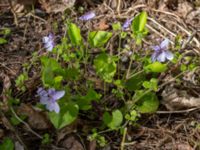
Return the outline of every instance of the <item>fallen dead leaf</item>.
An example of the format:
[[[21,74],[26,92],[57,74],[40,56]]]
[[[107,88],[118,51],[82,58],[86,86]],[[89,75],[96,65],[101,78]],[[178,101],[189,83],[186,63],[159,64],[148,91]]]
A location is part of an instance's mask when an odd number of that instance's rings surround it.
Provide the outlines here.
[[[15,143],[15,150],[24,150],[24,148],[17,140]]]
[[[183,143],[179,143],[176,145],[176,149],[179,150],[194,150],[189,144]]]
[[[74,123],[65,127],[58,131],[57,136],[57,143],[58,143],[62,140],[68,135],[74,132],[75,132],[77,127],[76,128],[77,124],[75,121]]]
[[[18,3],[25,5],[33,5],[39,0],[17,0]]]
[[[39,0],[40,4],[41,4],[43,9],[48,13],[55,13],[62,12],[69,8],[73,7],[75,3],[75,0]]]
[[[162,104],[166,106],[166,108],[172,111],[175,110],[179,110],[183,109],[196,107],[200,107],[200,97],[193,97],[187,93],[187,91],[179,89],[174,88],[176,87],[169,86],[167,87],[163,90],[163,91],[161,95],[162,95]]]
[[[193,8],[191,4],[189,2],[185,1],[186,2],[182,2],[178,4],[177,16],[178,15],[184,18],[185,18],[189,12],[192,12],[190,11],[194,9]]]
[[[94,25],[94,29],[97,30],[105,30],[109,28],[109,26],[105,20],[100,20],[100,22],[98,24]]]
[[[89,145],[89,150],[96,150],[96,140],[94,140],[90,142]]]
[[[95,77],[87,77],[87,80],[92,81],[94,84],[95,89],[106,90],[107,90],[107,88],[105,89],[104,83],[99,79]]]
[[[61,146],[68,149],[69,150],[84,150],[83,146],[82,145],[77,139],[75,136],[72,135],[66,138],[66,139],[62,141]]]
[[[3,102],[3,107],[1,107],[2,110],[7,111],[8,111],[8,95],[6,94],[8,91],[11,85],[11,82],[9,76],[8,78],[8,74],[7,76],[4,72],[1,72],[0,77],[1,79],[2,77],[3,83],[3,90],[1,96],[0,94],[0,98],[2,98]]]
[[[47,118],[45,114],[45,113],[37,111],[31,106],[26,104],[20,104],[22,105],[18,108],[17,113],[17,114],[22,115],[24,115],[28,117],[28,124],[34,129],[43,130],[51,128],[52,126],[50,122]]]

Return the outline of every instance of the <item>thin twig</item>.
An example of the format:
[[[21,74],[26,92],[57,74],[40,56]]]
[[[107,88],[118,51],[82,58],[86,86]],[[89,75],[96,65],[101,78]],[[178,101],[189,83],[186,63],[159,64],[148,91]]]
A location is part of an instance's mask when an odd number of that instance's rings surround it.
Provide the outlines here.
[[[146,24],[146,27],[153,31],[154,32],[158,35],[163,38],[167,38],[167,37],[163,35],[158,31],[152,27],[148,24]],[[170,40],[168,41],[172,44],[174,44],[174,42]]]
[[[17,120],[24,124],[29,131],[40,139],[42,139],[42,136],[37,133],[31,129],[31,127],[19,117],[18,116],[14,110],[13,107],[10,107],[10,109],[13,114]]]
[[[150,17],[147,18],[161,28],[172,35],[172,36],[176,37],[176,34],[172,32],[158,22],[152,18]]]
[[[7,118],[4,113],[4,112],[0,110],[0,113],[1,117],[6,123],[11,131],[14,132],[15,135],[18,140],[23,146],[25,150],[28,150],[27,146],[25,144],[21,138],[18,133],[15,129],[13,125],[10,123],[9,119],[7,119]]]
[[[183,43],[181,48],[184,49],[185,49],[187,45],[191,42],[195,35],[196,35],[197,31],[193,32],[188,38],[186,42],[185,40],[185,43]]]
[[[195,108],[194,108],[183,110],[169,111],[158,111],[155,113],[160,114],[175,114],[184,113],[188,113],[199,109],[199,107]]]
[[[14,17],[14,22],[17,27],[18,25],[18,20],[17,15],[13,7],[12,1],[10,0],[8,0],[9,4],[11,8],[11,11]]]
[[[11,74],[15,76],[17,73],[15,72],[11,69],[2,63],[0,63],[0,65],[11,72]]]
[[[121,2],[121,0],[118,0],[117,9],[118,14],[120,14]]]

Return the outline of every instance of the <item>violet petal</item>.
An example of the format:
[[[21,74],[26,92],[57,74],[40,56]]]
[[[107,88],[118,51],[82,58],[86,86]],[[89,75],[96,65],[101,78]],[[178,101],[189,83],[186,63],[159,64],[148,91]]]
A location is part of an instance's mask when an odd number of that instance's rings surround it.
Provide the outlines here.
[[[168,49],[169,41],[169,39],[165,39],[165,40],[161,42],[160,47],[161,49],[166,50]]]
[[[155,62],[156,60],[156,58],[158,54],[155,52],[154,52],[151,57],[152,62]]]
[[[55,102],[53,103],[48,103],[46,106],[46,108],[50,111],[56,111],[54,112],[59,113],[60,109],[59,105],[57,105],[59,104]]]
[[[60,99],[61,98],[65,95],[65,91],[56,91],[52,96],[53,99],[56,100]]]
[[[160,46],[156,45],[157,46],[152,46],[152,47],[155,51],[159,51],[160,50]]]
[[[123,30],[127,29],[131,24],[132,20],[134,19],[132,17],[131,19],[127,19],[124,23],[122,27]]]
[[[156,59],[157,59],[157,61],[161,62],[165,62],[166,58],[165,53],[163,52],[159,54]]]
[[[86,21],[87,21],[95,17],[97,15],[93,12],[89,12],[85,14],[78,18],[81,20]]]
[[[168,60],[172,60],[174,57],[174,55],[169,51],[165,51],[165,55]]]

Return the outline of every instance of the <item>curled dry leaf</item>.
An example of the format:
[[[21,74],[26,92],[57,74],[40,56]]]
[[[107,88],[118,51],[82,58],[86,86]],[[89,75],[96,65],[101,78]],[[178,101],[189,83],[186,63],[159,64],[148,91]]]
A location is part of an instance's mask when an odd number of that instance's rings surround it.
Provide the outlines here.
[[[186,90],[176,89],[177,88],[170,86],[166,86],[161,95],[162,97],[162,104],[166,106],[167,109],[172,110],[170,111],[177,110],[186,109],[194,107],[200,107],[200,97],[194,97],[188,94]]]
[[[191,10],[193,10],[192,4],[190,4],[190,3],[186,1],[184,2],[179,3],[178,8],[177,15],[181,16],[185,18],[190,11],[191,13]]]
[[[33,5],[39,0],[17,0],[18,3],[25,5]]]
[[[3,71],[0,75],[1,80],[2,78],[3,84],[2,82],[3,88],[1,94],[0,92],[0,97],[3,101],[3,107],[0,108],[3,109],[5,111],[9,110],[8,109],[8,97],[6,93],[7,93],[11,85],[11,82],[9,76],[8,78],[8,74],[7,76]]]
[[[56,13],[65,11],[65,10],[74,6],[76,0],[39,0],[40,4],[41,4],[43,9],[48,13]]]
[[[84,150],[83,146],[82,145],[77,139],[75,136],[71,135],[70,136],[63,140],[61,144],[61,146],[67,148],[69,150]]]
[[[8,0],[8,3],[12,9],[13,9],[14,13],[19,13],[23,12],[24,9],[29,8],[33,6],[37,3],[38,0]]]
[[[176,149],[179,150],[194,150],[189,144],[185,143],[177,143],[176,145]]]
[[[31,105],[21,104],[22,105],[18,108],[17,113],[17,114],[22,115],[24,115],[28,117],[28,124],[34,129],[43,130],[51,128],[51,124],[49,120],[48,120],[46,115],[45,114],[45,113],[37,111],[30,106]]]
[[[101,20],[98,24],[94,25],[94,29],[97,30],[105,30],[109,28],[109,26],[105,20]]]
[[[123,8],[126,4],[125,1],[113,0],[103,0],[106,1],[104,2],[108,4],[107,5],[111,7],[113,9],[117,10],[118,12],[118,10]]]
[[[21,142],[16,141],[15,144],[15,150],[24,150],[24,147],[19,143]]]
[[[96,140],[94,140],[90,142],[89,145],[89,150],[96,150],[97,145]]]
[[[57,132],[57,142],[60,142],[62,140],[68,135],[74,132],[76,132],[77,124],[75,121],[74,123],[63,128]]]

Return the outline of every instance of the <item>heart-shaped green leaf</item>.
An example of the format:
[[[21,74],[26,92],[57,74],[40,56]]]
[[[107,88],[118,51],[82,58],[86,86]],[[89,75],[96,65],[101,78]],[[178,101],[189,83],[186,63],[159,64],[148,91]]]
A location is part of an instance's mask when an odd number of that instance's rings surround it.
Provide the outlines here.
[[[115,62],[115,59],[111,56],[110,56],[107,54],[103,53],[99,55],[95,58],[94,62],[94,66],[98,75],[107,82],[110,82],[108,83],[112,82],[112,80],[116,72],[116,68],[117,66]]]
[[[68,25],[68,31],[67,29],[69,37],[73,45],[78,46],[82,44],[82,37],[80,31],[80,29],[76,24],[70,23]]]
[[[103,31],[93,31],[89,33],[88,40],[90,44],[91,47],[100,47],[104,46],[104,43],[105,45],[112,36],[112,33],[111,32]]]
[[[13,141],[9,138],[4,138],[4,139],[2,143],[1,145],[0,143],[0,150],[14,150],[14,146]]]
[[[104,123],[111,129],[115,129],[119,127],[121,124],[123,120],[123,116],[120,110],[115,110],[112,112],[112,116],[107,112],[104,113],[103,118]]]
[[[162,64],[162,63],[156,61],[156,62],[153,63],[148,65],[144,68],[146,71],[151,72],[159,73],[163,72],[167,70],[167,65],[166,64]]]
[[[159,106],[159,102],[157,97],[155,93],[151,92],[148,93],[141,97],[139,101],[138,101],[136,105],[138,110],[140,111],[138,112],[145,113],[152,113],[156,112]]]
[[[49,112],[49,116],[51,121],[55,127],[55,128],[60,129],[67,125],[71,124],[77,117],[78,113],[78,109],[79,110],[77,105],[72,103],[70,103],[66,105],[62,105],[60,109],[60,112],[58,113],[53,112]]]

